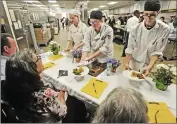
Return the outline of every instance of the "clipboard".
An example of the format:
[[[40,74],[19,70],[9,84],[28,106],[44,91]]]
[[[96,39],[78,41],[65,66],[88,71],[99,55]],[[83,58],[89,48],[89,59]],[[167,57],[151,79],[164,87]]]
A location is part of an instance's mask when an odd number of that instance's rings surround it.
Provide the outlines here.
[[[94,78],[93,78],[80,90],[83,92],[95,98],[99,99],[104,91],[108,84],[109,83],[99,80],[98,80]]]
[[[175,117],[169,109],[166,103],[162,102],[150,102],[146,105],[148,105],[148,110],[149,122],[152,123],[176,123],[176,119]]]
[[[49,57],[48,59],[49,59],[53,61],[57,60],[64,57],[62,56],[64,55],[57,54],[59,55],[54,55]]]
[[[44,71],[45,70],[52,67],[56,65],[56,64],[52,62],[47,62],[49,63],[45,63],[43,66]]]

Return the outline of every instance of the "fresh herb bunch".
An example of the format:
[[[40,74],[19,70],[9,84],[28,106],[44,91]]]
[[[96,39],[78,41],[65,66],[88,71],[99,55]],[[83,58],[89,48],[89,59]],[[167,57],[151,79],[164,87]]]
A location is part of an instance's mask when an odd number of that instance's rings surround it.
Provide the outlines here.
[[[162,67],[158,69],[157,70],[156,72],[152,72],[153,80],[154,81],[158,81],[156,82],[163,83],[165,85],[169,85],[173,83],[172,80],[174,78],[174,74],[172,73],[173,72],[168,69],[166,69]]]
[[[113,68],[115,68],[119,67],[121,63],[120,62],[120,61],[113,58],[109,58],[111,59],[108,59],[107,63],[111,63]]]
[[[71,52],[73,53],[72,54],[73,58],[81,58],[82,56],[82,50],[75,50]]]

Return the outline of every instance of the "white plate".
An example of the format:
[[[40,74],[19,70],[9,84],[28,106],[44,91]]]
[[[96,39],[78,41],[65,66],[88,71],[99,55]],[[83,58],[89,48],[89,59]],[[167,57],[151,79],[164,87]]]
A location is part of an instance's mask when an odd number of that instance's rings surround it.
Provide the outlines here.
[[[89,68],[85,66],[82,67],[84,71],[80,74],[82,75],[75,75],[73,72],[73,70],[71,70],[73,75],[76,77],[82,77],[88,74],[89,72]],[[78,68],[80,67],[75,67]],[[74,69],[75,69],[75,68],[74,67]]]
[[[123,76],[124,76],[131,80],[136,81],[144,81],[146,79],[139,79],[138,77],[134,77],[132,76],[132,72],[135,72],[140,73],[138,72],[133,70],[129,71],[130,70],[124,70],[123,72]]]

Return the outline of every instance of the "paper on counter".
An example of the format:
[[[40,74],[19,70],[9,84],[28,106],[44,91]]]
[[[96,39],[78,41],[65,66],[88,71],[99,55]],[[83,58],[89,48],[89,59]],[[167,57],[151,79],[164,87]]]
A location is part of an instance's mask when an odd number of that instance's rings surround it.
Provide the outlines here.
[[[166,103],[163,102],[153,103],[154,102],[150,103],[150,102],[147,104],[148,108],[148,113],[149,121],[152,123],[176,123],[176,119],[175,117],[169,109]]]
[[[64,55],[60,55],[59,54],[51,56],[47,59],[49,59],[53,61],[57,60],[64,57],[62,56]]]
[[[100,80],[94,79],[96,78],[92,78],[81,90],[83,92],[95,98],[99,99],[107,86],[108,86],[108,83]]]

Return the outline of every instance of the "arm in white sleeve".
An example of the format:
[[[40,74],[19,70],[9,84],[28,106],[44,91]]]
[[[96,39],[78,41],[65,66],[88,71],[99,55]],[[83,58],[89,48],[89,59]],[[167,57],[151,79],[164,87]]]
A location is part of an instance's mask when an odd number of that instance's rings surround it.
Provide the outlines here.
[[[160,36],[157,43],[156,44],[155,50],[152,54],[151,52],[151,56],[158,55],[159,56],[163,56],[163,52],[165,48],[168,41],[168,38],[170,33],[170,29],[168,28],[166,28],[163,32],[161,36],[160,34]]]
[[[82,51],[85,52],[90,52],[91,50],[91,45],[90,47],[91,41],[90,32],[92,31],[88,30],[85,34],[84,37],[84,41],[83,39],[84,45]]]
[[[82,43],[83,41],[85,36],[88,30],[88,29],[87,25],[83,24],[83,30],[82,28],[83,32],[83,36]]]
[[[103,54],[108,55],[113,53],[108,53],[111,52],[110,49],[111,47],[112,49],[113,43],[113,30],[111,27],[106,35],[105,41],[103,45],[101,45],[103,46],[99,48],[99,51]]]
[[[132,54],[133,51],[136,45],[135,31],[136,30],[132,29],[129,34],[128,45],[125,51],[127,54]]]
[[[73,41],[71,29],[71,28],[70,26],[68,33],[68,41]]]
[[[70,46],[72,41],[73,41],[73,39],[71,35],[71,28],[69,28],[68,37],[67,46],[66,44],[66,49],[69,49]]]

